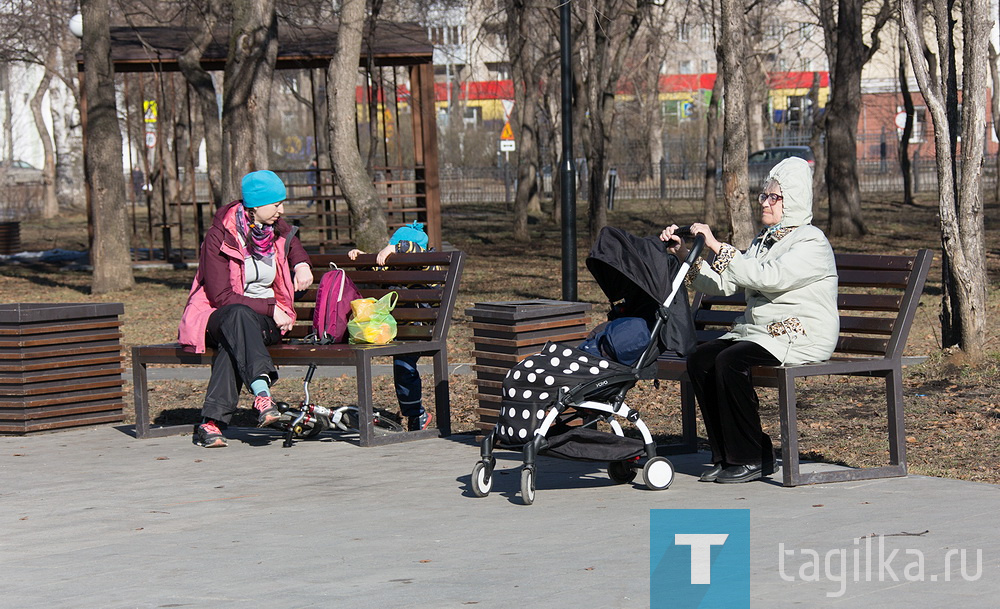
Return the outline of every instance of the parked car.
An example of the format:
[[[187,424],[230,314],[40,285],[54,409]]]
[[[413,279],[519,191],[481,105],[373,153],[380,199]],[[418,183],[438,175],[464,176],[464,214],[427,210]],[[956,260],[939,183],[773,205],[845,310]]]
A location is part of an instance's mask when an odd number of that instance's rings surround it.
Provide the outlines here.
[[[779,162],[790,157],[799,157],[805,159],[812,169],[815,164],[815,158],[810,147],[806,146],[782,146],[769,148],[752,153],[748,159],[748,169],[751,186],[759,185],[766,177],[769,171]]]
[[[19,160],[0,160],[0,183],[5,185],[25,183],[41,183],[43,180],[42,170],[36,168],[26,162]]]

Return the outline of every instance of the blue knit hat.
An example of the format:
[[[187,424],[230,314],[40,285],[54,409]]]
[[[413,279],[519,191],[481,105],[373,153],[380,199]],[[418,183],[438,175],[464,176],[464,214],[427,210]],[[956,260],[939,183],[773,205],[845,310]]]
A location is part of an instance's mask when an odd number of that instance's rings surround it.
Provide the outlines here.
[[[391,237],[389,243],[391,245],[395,245],[401,241],[410,241],[418,245],[423,249],[426,249],[428,244],[428,235],[424,232],[423,225],[417,221],[401,227],[396,230]]]
[[[287,192],[284,183],[274,172],[267,170],[259,170],[247,174],[242,178],[241,187],[243,203],[246,208],[254,208],[283,201],[287,198]]]

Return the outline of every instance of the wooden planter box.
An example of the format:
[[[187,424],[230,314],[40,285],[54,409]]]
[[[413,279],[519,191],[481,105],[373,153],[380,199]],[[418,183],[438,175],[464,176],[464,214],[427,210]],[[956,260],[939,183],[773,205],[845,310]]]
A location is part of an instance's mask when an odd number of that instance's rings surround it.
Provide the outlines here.
[[[477,377],[479,407],[476,412],[479,416],[478,428],[486,432],[496,425],[501,399],[502,382],[509,369],[529,356],[539,352],[547,341],[582,342],[588,333],[589,313],[592,305],[587,303],[546,300],[527,300],[523,301],[477,303],[465,312],[472,320],[475,363],[473,367]]]
[[[123,359],[120,346],[120,316],[125,310],[121,303],[93,304],[62,304],[17,303],[0,305],[0,434],[20,434],[79,426],[123,421]]]

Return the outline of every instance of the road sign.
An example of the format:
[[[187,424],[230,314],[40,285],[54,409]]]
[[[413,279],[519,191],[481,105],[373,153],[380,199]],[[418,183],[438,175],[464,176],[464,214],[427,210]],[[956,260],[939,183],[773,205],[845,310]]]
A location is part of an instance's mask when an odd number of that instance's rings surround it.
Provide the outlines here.
[[[156,147],[156,143],[157,139],[155,131],[147,131],[145,134],[145,139],[146,147],[151,149]]]
[[[502,130],[501,134],[500,139],[506,141],[514,141],[515,138],[510,124],[509,122],[506,122]]]
[[[511,152],[516,150],[516,142],[513,140],[500,140],[500,152]]]
[[[907,116],[906,112],[899,112],[895,117],[895,124],[899,130],[905,129],[905,125]]]
[[[514,100],[503,99],[501,100],[504,112],[505,121],[509,121],[512,110],[514,104]]]
[[[156,100],[143,100],[144,120],[147,123],[153,123],[157,122],[157,104]]]

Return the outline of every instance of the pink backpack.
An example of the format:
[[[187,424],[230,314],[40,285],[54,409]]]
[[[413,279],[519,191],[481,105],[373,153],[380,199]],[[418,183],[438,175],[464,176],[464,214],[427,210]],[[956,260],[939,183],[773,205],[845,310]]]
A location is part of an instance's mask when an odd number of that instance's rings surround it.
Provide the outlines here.
[[[348,317],[351,312],[351,301],[362,297],[356,286],[343,270],[331,263],[331,269],[324,274],[318,286],[313,319],[313,334],[305,340],[321,344],[341,343],[346,342],[346,334]]]

